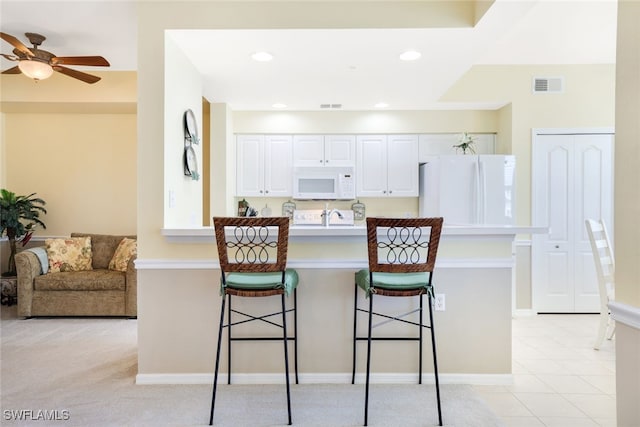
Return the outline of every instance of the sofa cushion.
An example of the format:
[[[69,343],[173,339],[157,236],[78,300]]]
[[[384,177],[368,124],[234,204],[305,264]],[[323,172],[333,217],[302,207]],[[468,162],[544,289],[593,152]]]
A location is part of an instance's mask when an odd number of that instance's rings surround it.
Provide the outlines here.
[[[94,269],[107,269],[117,247],[122,239],[126,237],[135,239],[136,236],[94,234],[86,233],[71,233],[71,237],[91,237],[93,258],[92,261],[92,265]]]
[[[99,270],[86,271],[49,273],[42,275],[36,276],[34,280],[34,289],[40,291],[61,291],[66,290],[89,291],[94,291],[113,290],[124,291],[126,287],[126,274],[115,270],[97,269]]]
[[[46,250],[49,262],[49,268],[51,272],[64,272],[92,270],[92,260],[91,237],[71,237],[73,238],[49,239],[45,239]]]
[[[126,271],[128,266],[129,260],[137,254],[137,240],[128,238],[123,238],[119,244],[109,264],[109,269],[113,270],[122,271]]]

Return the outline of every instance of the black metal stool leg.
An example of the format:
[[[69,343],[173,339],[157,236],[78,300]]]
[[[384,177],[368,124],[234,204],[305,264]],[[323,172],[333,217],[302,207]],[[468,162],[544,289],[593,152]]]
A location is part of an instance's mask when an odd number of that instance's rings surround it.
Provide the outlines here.
[[[228,295],[228,331],[227,342],[228,368],[227,372],[228,376],[227,378],[229,386],[231,383],[231,362],[232,358],[231,353],[231,332],[232,332],[231,328],[232,324],[231,320],[232,316],[231,309],[232,309],[231,302],[231,295]]]
[[[437,363],[436,348],[436,344],[434,328],[432,309],[432,304],[431,295],[430,293],[428,299],[429,307],[429,311],[430,325],[432,345],[434,368],[437,403],[439,426],[443,426],[442,418],[440,397],[439,380]]]
[[[355,288],[354,295],[354,312],[353,335],[353,363],[352,380],[352,384],[355,384],[356,362],[357,335],[357,301],[358,287],[355,283],[354,290]]]
[[[299,385],[298,372],[298,347],[297,338],[298,334],[297,323],[297,289],[294,289],[294,359],[295,379],[295,383]]]
[[[289,369],[288,352],[288,345],[286,323],[285,297],[284,293],[281,298],[282,303],[283,329],[284,354],[285,358],[285,367],[286,389],[287,398],[288,420],[288,425],[292,424],[291,410],[290,393]]]
[[[418,384],[422,384],[422,380],[423,358],[423,303],[423,293],[419,297],[419,325],[420,323],[419,330],[419,379]]]
[[[369,393],[370,371],[371,350],[372,332],[372,324],[373,302],[373,292],[369,296],[369,313],[368,332],[367,351],[366,374],[365,397],[365,407],[364,422],[364,426],[368,426],[368,405]]]
[[[214,372],[214,377],[211,407],[209,425],[212,425],[213,421],[216,394],[217,390],[217,384],[219,367],[219,363],[221,346],[223,326],[226,294],[222,296],[221,311],[218,338],[216,357]]]

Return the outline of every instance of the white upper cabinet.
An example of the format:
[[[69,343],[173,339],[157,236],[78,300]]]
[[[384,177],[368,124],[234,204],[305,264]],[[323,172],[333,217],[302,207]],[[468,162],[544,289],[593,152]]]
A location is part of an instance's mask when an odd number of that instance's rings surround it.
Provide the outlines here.
[[[356,162],[356,140],[355,135],[326,135],[324,139],[325,157],[325,164],[331,166],[354,166]]]
[[[431,156],[447,155],[462,154],[462,150],[454,148],[454,145],[458,145],[460,142],[461,133],[441,133],[439,134],[423,134],[419,136],[419,162],[423,163],[429,161]],[[474,144],[475,154],[495,154],[495,134],[470,134],[474,139]]]
[[[419,190],[419,164],[417,160],[419,148],[417,135],[389,135],[387,143],[387,175],[388,195],[396,197],[417,197]]]
[[[356,184],[358,197],[418,197],[418,135],[362,135],[357,137],[357,143]]]
[[[238,135],[236,142],[237,146],[236,195],[244,197],[290,197],[292,193],[292,137],[288,135]]]
[[[295,135],[293,145],[293,159],[294,166],[351,166],[355,165],[355,135]]]
[[[237,135],[236,146],[236,196],[264,196],[264,135]]]

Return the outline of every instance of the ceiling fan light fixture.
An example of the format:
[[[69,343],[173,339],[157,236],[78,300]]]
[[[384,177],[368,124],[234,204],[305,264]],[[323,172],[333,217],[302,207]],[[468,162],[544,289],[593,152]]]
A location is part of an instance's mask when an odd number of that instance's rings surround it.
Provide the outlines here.
[[[53,73],[53,69],[48,63],[35,60],[21,60],[18,65],[19,69],[24,75],[37,81],[46,79],[50,77]]]

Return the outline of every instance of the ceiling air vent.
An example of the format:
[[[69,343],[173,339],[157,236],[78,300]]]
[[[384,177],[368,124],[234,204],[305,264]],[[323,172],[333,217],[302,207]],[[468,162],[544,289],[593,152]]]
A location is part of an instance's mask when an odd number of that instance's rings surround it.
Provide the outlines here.
[[[564,90],[564,79],[561,77],[533,77],[533,93],[562,93]]]
[[[320,108],[323,109],[338,109],[342,108],[342,104],[320,104]]]

